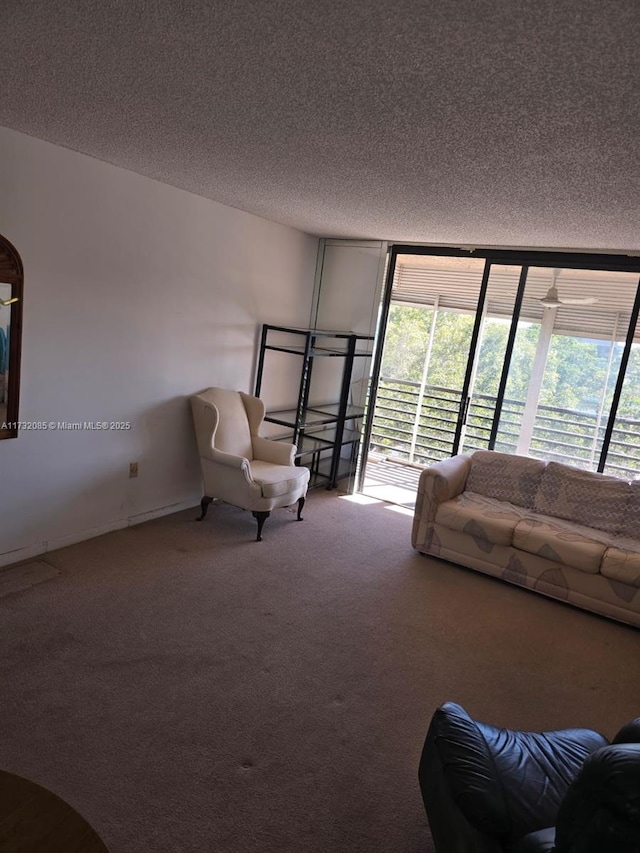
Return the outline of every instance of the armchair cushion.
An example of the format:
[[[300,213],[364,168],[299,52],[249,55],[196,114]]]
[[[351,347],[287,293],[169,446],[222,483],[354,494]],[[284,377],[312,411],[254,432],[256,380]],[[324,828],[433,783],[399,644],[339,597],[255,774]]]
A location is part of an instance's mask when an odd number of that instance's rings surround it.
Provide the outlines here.
[[[305,485],[309,477],[308,469],[301,467],[278,465],[254,459],[251,464],[251,473],[254,480],[260,487],[262,496],[266,498],[273,498],[295,493],[300,487]]]

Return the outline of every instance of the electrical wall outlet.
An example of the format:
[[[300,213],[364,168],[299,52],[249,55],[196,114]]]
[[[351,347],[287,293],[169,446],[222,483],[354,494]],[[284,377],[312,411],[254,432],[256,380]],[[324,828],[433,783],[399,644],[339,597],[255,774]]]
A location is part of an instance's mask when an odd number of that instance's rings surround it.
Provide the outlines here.
[[[134,478],[138,476],[138,463],[137,461],[135,462],[130,462],[129,467],[129,476],[130,478]]]

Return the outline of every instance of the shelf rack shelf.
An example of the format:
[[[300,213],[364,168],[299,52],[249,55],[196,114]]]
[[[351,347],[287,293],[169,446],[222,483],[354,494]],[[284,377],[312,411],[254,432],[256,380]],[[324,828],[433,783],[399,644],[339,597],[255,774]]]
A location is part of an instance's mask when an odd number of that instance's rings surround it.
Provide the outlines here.
[[[339,479],[354,474],[358,455],[364,408],[350,404],[350,394],[354,362],[358,359],[371,358],[374,337],[345,331],[306,329],[265,324],[262,329],[260,352],[257,369],[255,395],[260,397],[265,370],[269,371],[269,353],[278,352],[298,357],[301,361],[296,404],[283,409],[267,409],[265,421],[287,428],[275,438],[294,442],[297,446],[296,462],[310,467],[312,485],[326,484],[329,489],[335,488]],[[323,402],[314,401],[311,393],[314,362],[318,359],[331,359],[341,366],[335,371],[334,398]]]

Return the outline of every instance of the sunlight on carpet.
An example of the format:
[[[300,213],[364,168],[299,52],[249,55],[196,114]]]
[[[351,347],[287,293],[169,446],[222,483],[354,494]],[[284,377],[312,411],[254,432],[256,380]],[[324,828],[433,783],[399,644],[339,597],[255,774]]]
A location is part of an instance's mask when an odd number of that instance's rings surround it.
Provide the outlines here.
[[[348,501],[355,504],[366,505],[381,503],[382,499],[372,497],[363,493],[356,493],[349,495],[341,495],[339,499]]]
[[[366,469],[362,493],[371,498],[405,507],[412,511],[415,505],[418,482],[421,470],[410,466],[401,464],[391,459],[369,456]]]

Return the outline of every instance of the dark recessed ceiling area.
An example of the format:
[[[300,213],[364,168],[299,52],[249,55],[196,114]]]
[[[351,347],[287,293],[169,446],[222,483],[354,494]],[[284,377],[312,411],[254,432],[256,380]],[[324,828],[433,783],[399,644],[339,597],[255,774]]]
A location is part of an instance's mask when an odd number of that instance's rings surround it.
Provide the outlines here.
[[[554,247],[639,251],[640,5],[637,0],[488,0],[205,0],[4,0],[0,51],[0,124],[198,194],[317,235],[460,245]]]

